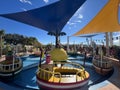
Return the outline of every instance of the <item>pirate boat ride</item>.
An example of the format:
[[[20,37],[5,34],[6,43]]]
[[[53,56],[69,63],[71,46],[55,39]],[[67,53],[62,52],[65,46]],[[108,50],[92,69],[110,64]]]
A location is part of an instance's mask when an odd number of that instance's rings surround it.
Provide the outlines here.
[[[96,55],[93,59],[93,67],[95,68],[96,72],[102,75],[106,75],[107,74],[111,71],[113,70],[113,68],[112,61],[108,58],[104,56],[103,55],[104,52],[103,51],[101,46],[100,51],[100,55]]]
[[[62,48],[54,48],[53,50],[49,52],[49,53],[46,57],[46,63],[44,64],[40,64],[38,68],[37,75],[36,73],[37,83],[38,85],[40,89],[42,89],[40,88],[47,90],[45,89],[50,90],[69,90],[73,89],[72,90],[83,86],[87,84],[89,80],[90,75],[89,74],[80,64],[71,62],[67,62],[67,55],[66,51]]]
[[[5,61],[4,59],[1,63],[0,61],[0,77],[3,77],[1,78],[6,77],[4,78],[14,76],[19,73],[22,69],[22,65],[23,65],[21,60],[20,59],[20,58],[15,55],[14,51],[12,52],[13,51],[8,51],[7,55],[5,57]]]
[[[105,57],[103,58],[99,58],[99,56],[95,56],[95,58],[93,60],[93,67],[95,68],[96,72],[102,75],[106,75],[107,74],[111,71],[113,70],[113,68],[112,61]]]

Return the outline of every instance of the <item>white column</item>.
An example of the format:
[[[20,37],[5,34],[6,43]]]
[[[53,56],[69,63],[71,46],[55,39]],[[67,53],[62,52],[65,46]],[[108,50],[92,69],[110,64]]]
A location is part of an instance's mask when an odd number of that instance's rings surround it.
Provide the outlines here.
[[[108,32],[105,33],[106,41],[106,54],[109,55],[109,37]]]
[[[74,52],[78,51],[76,50],[76,46],[75,41],[73,42],[74,48]]]
[[[86,41],[88,45],[89,47],[90,45],[89,44],[89,40],[87,36],[86,38]]]
[[[92,46],[92,37],[90,37],[90,38],[91,48]]]

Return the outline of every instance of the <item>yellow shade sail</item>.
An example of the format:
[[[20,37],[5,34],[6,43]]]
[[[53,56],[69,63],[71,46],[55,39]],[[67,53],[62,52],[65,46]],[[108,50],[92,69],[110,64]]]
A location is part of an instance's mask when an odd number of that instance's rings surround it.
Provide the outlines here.
[[[94,20],[92,20],[82,29],[73,35],[73,36],[77,36],[83,34],[89,34],[96,33],[111,32],[115,32],[120,31],[120,27],[118,19],[118,12],[120,1],[120,0],[109,0],[109,1],[102,9],[93,19]]]

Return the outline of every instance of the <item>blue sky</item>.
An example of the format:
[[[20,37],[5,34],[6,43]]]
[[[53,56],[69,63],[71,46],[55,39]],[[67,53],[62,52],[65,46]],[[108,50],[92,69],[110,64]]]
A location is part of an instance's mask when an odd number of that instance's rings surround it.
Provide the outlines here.
[[[87,0],[79,9],[68,22],[65,26],[62,31],[65,32],[66,32],[67,35],[61,37],[61,43],[63,44],[67,43],[67,36],[70,36],[81,29],[97,14],[100,10],[108,1],[109,0]],[[41,29],[28,25],[18,22],[8,19],[1,17],[0,18],[0,29],[4,29],[5,31],[5,33],[15,33],[23,35],[28,36],[36,37],[40,42],[44,44],[53,43],[55,42],[55,37],[47,35],[47,32]],[[57,0],[1,0],[0,3],[0,14],[13,13],[17,12],[24,11],[36,8],[41,7],[45,5],[47,5],[56,1],[59,1]],[[71,37],[70,39],[70,43],[78,43],[85,42],[86,40],[85,38],[75,37]],[[97,39],[103,39],[104,35],[101,34],[93,38]]]

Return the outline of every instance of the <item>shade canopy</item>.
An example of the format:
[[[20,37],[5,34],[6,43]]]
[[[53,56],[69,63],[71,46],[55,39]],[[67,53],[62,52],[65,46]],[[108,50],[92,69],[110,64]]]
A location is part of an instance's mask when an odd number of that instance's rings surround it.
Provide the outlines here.
[[[118,19],[118,12],[120,1],[120,0],[109,0],[109,1],[102,9],[93,19],[94,20],[92,20],[82,29],[73,35],[73,36],[77,36],[83,34],[99,33],[108,32],[113,32],[120,31],[120,27]]]
[[[86,34],[78,36],[79,37],[84,37],[88,38],[93,37],[99,35],[98,33],[96,34]]]
[[[4,14],[0,15],[0,16],[15,20],[20,22],[34,26],[47,31],[49,32],[60,33],[68,21],[73,15],[80,7],[86,0],[61,0],[59,1],[46,6],[35,9],[22,12],[15,13],[9,14]]]

